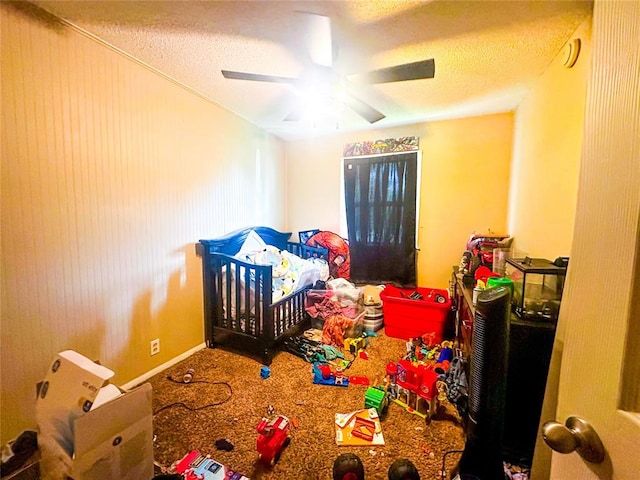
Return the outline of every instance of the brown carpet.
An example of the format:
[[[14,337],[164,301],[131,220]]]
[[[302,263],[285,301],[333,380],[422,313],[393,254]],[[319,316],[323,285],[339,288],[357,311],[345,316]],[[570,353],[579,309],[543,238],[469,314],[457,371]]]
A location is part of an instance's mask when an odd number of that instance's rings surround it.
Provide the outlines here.
[[[284,350],[277,354],[270,368],[270,378],[262,379],[260,373],[261,365],[257,360],[220,349],[204,349],[164,372],[150,379],[154,393],[154,450],[156,463],[166,474],[171,465],[192,450],[196,450],[253,479],[282,479],[331,480],[334,459],[342,453],[356,453],[363,462],[367,479],[386,479],[389,467],[395,459],[406,458],[415,464],[422,480],[442,479],[443,457],[447,472],[457,463],[460,454],[447,452],[464,448],[464,438],[456,409],[445,400],[430,423],[392,402],[382,420],[382,430],[385,446],[344,447],[335,445],[334,413],[346,413],[363,408],[366,386],[352,385],[345,387],[313,385],[312,364]],[[262,417],[268,417],[269,405],[274,411],[298,422],[298,427],[291,430],[291,441],[274,467],[263,465],[258,459],[256,426]],[[382,383],[387,362],[396,361],[405,354],[405,341],[384,336],[384,330],[380,330],[367,348],[368,359],[357,359],[345,373],[349,376],[366,376],[373,382]],[[168,377],[180,380],[189,367],[194,369],[193,381],[189,384],[172,382]],[[216,449],[216,440],[226,439],[235,447],[230,451]]]

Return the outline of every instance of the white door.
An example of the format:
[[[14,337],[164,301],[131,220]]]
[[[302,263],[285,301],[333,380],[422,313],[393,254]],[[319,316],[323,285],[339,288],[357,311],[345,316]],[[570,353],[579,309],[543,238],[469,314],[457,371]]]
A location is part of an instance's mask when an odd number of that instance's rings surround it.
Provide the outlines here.
[[[550,403],[548,386],[542,422],[554,420],[563,424],[569,416],[579,416],[591,424],[601,439],[606,451],[604,462],[597,464],[585,462],[577,452],[565,454],[553,452],[547,469],[540,465],[541,450],[550,448],[538,440],[532,477],[565,480],[636,480],[640,478],[640,137],[640,1],[595,0],[593,21],[591,75],[587,96],[584,138],[573,243],[559,323],[555,354],[561,352],[560,375],[557,384],[557,407],[555,414],[546,412]],[[550,370],[550,383],[553,388],[553,378]]]

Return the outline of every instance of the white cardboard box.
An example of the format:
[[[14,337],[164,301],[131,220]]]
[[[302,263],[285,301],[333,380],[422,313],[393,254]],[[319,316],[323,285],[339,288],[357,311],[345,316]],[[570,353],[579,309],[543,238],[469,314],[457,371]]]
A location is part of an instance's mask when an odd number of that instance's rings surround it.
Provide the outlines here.
[[[36,416],[39,432],[38,441],[42,456],[41,473],[43,480],[111,480],[151,480],[154,474],[153,460],[152,391],[151,385],[147,383],[129,391],[123,391],[108,382],[115,373],[72,350],[60,352],[53,362],[40,388],[36,404]]]

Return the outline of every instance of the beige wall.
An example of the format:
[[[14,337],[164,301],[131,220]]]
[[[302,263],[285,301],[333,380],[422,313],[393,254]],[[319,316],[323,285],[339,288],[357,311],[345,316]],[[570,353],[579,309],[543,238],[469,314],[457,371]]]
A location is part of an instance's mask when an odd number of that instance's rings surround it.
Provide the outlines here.
[[[308,141],[288,142],[286,148],[288,169],[287,190],[290,199],[297,199],[289,203],[288,230],[295,232],[312,228],[318,228],[339,232],[340,200],[342,153],[344,144],[358,141],[414,135],[420,137],[420,148],[422,155],[421,195],[418,240],[420,250],[418,258],[418,285],[447,288],[452,266],[458,264],[468,238],[472,232],[504,232],[506,228],[508,187],[513,131],[513,113],[508,113],[425,123],[358,133],[349,133]]]
[[[203,343],[201,268],[193,243],[245,225],[265,224],[284,229],[284,150],[281,142],[237,117],[112,50],[66,27],[55,28],[18,13],[4,1],[1,6],[2,24],[2,313],[1,324],[2,370],[2,444],[26,428],[34,428],[33,412],[36,382],[41,380],[56,352],[71,348],[115,370],[115,384],[125,383]],[[151,358],[149,342],[159,337],[162,351]]]
[[[199,345],[203,340],[200,264],[194,253],[194,242],[246,225],[266,224],[295,231],[318,227],[338,231],[340,227],[340,171],[343,144],[354,141],[411,135],[421,138],[422,164],[418,284],[445,287],[453,265],[457,263],[471,231],[506,231],[516,236],[517,245],[536,256],[566,255],[570,247],[581,136],[588,53],[570,71],[553,63],[516,114],[507,113],[340,135],[286,145],[175,83],[68,28],[55,29],[17,14],[7,2],[1,4],[2,132],[2,306],[1,317],[2,377],[2,444],[25,428],[33,428],[34,390],[56,352],[70,347],[116,370],[115,384],[124,384]],[[149,340],[161,338],[161,354],[149,357]]]
[[[582,25],[575,33],[574,38],[581,38],[581,52],[573,68],[564,67],[564,50],[557,56],[516,111],[513,162],[510,193],[508,227],[514,237],[514,251],[552,260],[560,256],[569,256],[572,242],[583,129],[587,81],[590,62],[590,21]]]
[[[552,260],[559,256],[570,256],[572,246],[582,147],[587,85],[589,79],[591,52],[591,18],[577,29],[572,37],[581,39],[581,51],[576,63],[571,69],[564,67],[565,51],[561,51],[535,85],[525,102],[516,110],[513,163],[510,192],[509,226],[514,233],[514,252]],[[557,327],[541,419],[541,423],[555,418],[559,374],[566,326],[562,312]],[[532,479],[549,479],[549,467],[552,451],[538,436],[534,456]]]

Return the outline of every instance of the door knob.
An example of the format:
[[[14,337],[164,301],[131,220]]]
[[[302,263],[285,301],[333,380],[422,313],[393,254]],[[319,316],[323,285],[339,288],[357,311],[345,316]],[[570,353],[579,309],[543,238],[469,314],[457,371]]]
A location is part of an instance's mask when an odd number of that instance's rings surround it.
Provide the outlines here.
[[[601,440],[597,433],[589,423],[580,417],[571,416],[567,418],[565,425],[555,422],[547,422],[543,425],[542,430],[543,439],[547,445],[555,451],[565,454],[575,451],[585,460],[591,463],[601,463],[605,457],[605,450]]]

